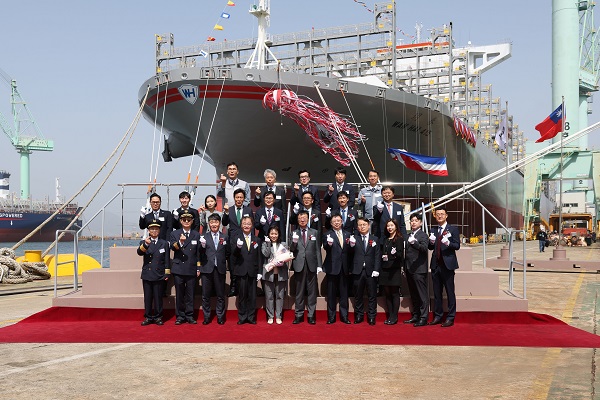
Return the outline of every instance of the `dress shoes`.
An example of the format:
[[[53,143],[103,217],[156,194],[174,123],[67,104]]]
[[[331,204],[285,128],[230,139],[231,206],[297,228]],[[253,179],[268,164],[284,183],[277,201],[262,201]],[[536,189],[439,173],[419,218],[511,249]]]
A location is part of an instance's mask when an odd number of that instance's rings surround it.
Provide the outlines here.
[[[197,321],[196,320],[192,318],[188,318],[187,321],[190,324],[197,324]]]
[[[185,321],[184,319],[178,318],[177,318],[175,322],[175,325],[180,325],[184,323]]]
[[[223,325],[225,322],[225,318],[223,317],[224,318],[219,318],[218,317],[217,322],[219,325]]]
[[[211,320],[210,322],[210,319],[204,319],[202,323],[203,325],[207,325],[210,324]]]
[[[164,325],[164,323],[162,319],[163,318],[157,318],[154,322],[155,324],[160,326]]]
[[[407,324],[413,324],[419,321],[419,319],[418,318],[413,316],[408,320],[406,320],[402,323]]]
[[[355,317],[354,324],[359,324],[363,322],[364,320],[364,316],[363,318],[357,317],[356,319]]]
[[[145,320],[141,322],[141,326],[146,326],[153,323],[153,320],[146,318]]]
[[[316,323],[316,319],[313,315],[313,317],[308,317],[308,323],[312,325],[315,325]]]
[[[387,320],[383,322],[385,323],[383,324],[389,325],[393,325],[397,324],[398,321],[397,320],[395,321]]]
[[[450,327],[454,325],[454,320],[452,320],[446,319],[441,325],[441,327]]]
[[[375,325],[376,323],[376,322],[375,318],[369,318],[368,320],[368,324],[371,325]]]
[[[427,324],[430,325],[437,325],[442,323],[442,319],[437,317],[432,320],[432,321]]]
[[[302,317],[300,317],[296,316],[293,322],[293,324],[299,324],[304,322],[304,318]]]
[[[237,325],[242,325],[246,323],[248,321],[244,320],[239,320],[237,323]]]
[[[427,320],[425,319],[421,319],[419,320],[412,325],[415,327],[420,327],[428,325]]]
[[[328,319],[327,324],[333,324],[337,321],[335,319]]]
[[[350,324],[352,323],[348,320],[347,316],[346,318],[340,318],[340,322],[344,323],[345,324]]]
[[[257,321],[256,323],[256,320],[248,320],[247,323],[254,325],[256,325]]]

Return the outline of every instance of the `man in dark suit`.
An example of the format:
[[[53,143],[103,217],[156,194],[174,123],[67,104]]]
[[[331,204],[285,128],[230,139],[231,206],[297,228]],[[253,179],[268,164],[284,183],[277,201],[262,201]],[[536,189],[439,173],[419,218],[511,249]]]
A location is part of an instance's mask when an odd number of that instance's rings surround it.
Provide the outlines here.
[[[456,301],[454,280],[455,270],[459,268],[455,251],[460,249],[460,241],[458,228],[447,223],[448,214],[445,206],[440,206],[435,211],[435,217],[439,227],[432,228],[428,248],[433,251],[430,265],[434,295],[434,319],[428,324],[432,325],[441,324],[442,327],[449,327],[454,324],[456,309]],[[445,321],[442,323],[443,312],[442,299],[443,287],[446,291],[448,306],[448,313]]]
[[[353,276],[355,301],[354,310],[355,317],[354,322],[356,324],[362,323],[364,319],[364,291],[366,285],[368,294],[368,307],[367,316],[369,325],[375,325],[377,310],[377,280],[381,267],[381,251],[377,237],[369,234],[370,226],[368,218],[362,217],[358,219],[357,232],[357,238],[353,235],[349,238],[349,242],[353,259],[351,273]]]
[[[302,194],[302,204],[298,203],[294,204],[291,214],[290,219],[290,224],[298,226],[298,216],[301,211],[306,211],[308,215],[308,227],[315,229],[319,232],[321,232],[321,214],[319,209],[314,206],[314,201],[313,196],[311,192],[308,191]]]
[[[263,204],[262,200],[266,192],[270,192],[274,193],[274,201],[273,206],[278,209],[285,213],[286,211],[286,194],[284,188],[280,186],[275,186],[276,178],[276,174],[274,170],[270,169],[266,169],[264,172],[264,176],[266,184],[263,188],[257,187],[255,190],[254,207],[261,207]]]
[[[173,230],[181,228],[181,225],[179,221],[179,216],[186,212],[187,212],[193,215],[193,220],[191,228],[193,230],[199,231],[200,225],[199,213],[197,209],[190,207],[191,196],[189,192],[183,190],[179,195],[179,199],[181,206],[172,212],[173,220]]]
[[[285,232],[285,226],[283,212],[279,209],[274,207],[275,196],[273,192],[267,191],[264,195],[264,207],[259,208],[256,212],[254,218],[254,227],[258,232],[258,237],[262,240],[268,235],[269,229],[273,226],[278,226],[281,233]]]
[[[242,218],[241,227],[243,230],[231,239],[231,246],[232,254],[231,258],[232,270],[238,281],[238,326],[245,323],[256,324],[256,282],[263,277],[259,274],[259,267],[263,266],[261,251],[261,241],[253,232],[253,226],[252,219],[248,216]]]
[[[323,200],[328,203],[330,208],[334,209],[339,207],[337,196],[339,192],[346,192],[348,199],[348,205],[351,209],[354,207],[356,196],[354,187],[349,184],[345,182],[346,176],[346,169],[342,167],[337,167],[335,170],[335,182],[328,186],[326,193]]]
[[[297,204],[302,202],[302,195],[307,192],[311,192],[313,199],[313,205],[320,213],[320,198],[318,188],[310,184],[310,173],[306,170],[301,170],[298,174],[300,183],[294,183],[294,190],[290,202],[292,207]]]
[[[208,220],[209,230],[200,239],[199,257],[201,266],[200,269],[202,288],[202,307],[204,318],[203,325],[208,325],[211,321],[211,307],[210,302],[212,293],[216,294],[217,299],[216,306],[217,321],[219,325],[225,324],[225,315],[226,311],[225,304],[225,284],[227,261],[229,260],[231,248],[226,238],[220,230],[221,226],[221,218],[217,213],[209,215]]]
[[[305,292],[308,291],[307,301],[308,319],[308,323],[313,325],[317,322],[315,314],[316,308],[318,287],[317,278],[317,272],[322,269],[322,259],[320,242],[318,237],[319,231],[308,226],[309,215],[306,209],[298,212],[297,219],[298,227],[292,234],[290,249],[294,256],[292,263],[292,269],[294,270],[295,288],[295,317],[293,324],[303,323],[304,319],[305,297]],[[306,196],[312,196],[310,192],[306,192]]]
[[[162,297],[163,291],[163,281],[167,279],[170,273],[170,254],[168,241],[158,238],[161,225],[160,221],[154,220],[147,226],[149,235],[145,240],[141,241],[136,253],[143,257],[143,263],[141,275],[143,286],[144,298],[145,318],[141,325],[144,326],[154,323],[158,325],[163,325],[163,301]]]
[[[173,219],[172,214],[168,211],[161,209],[161,196],[154,192],[150,197],[149,201],[150,203],[150,210],[146,207],[142,207],[139,222],[140,229],[146,229],[150,222],[155,220],[160,221],[161,225],[159,236],[159,238],[169,241],[169,236],[173,229]]]
[[[171,271],[174,277],[175,288],[176,292],[176,319],[175,324],[179,325],[185,322],[192,324],[197,323],[194,317],[194,290],[196,283],[196,279],[200,274],[200,266],[198,260],[200,235],[198,231],[191,230],[193,215],[189,213],[183,213],[180,217],[181,228],[172,232],[170,240],[171,248],[174,252]]]
[[[416,327],[425,326],[427,322],[430,302],[428,290],[427,268],[428,248],[428,238],[421,228],[422,224],[422,218],[421,214],[413,214],[410,219],[411,231],[406,242],[405,259],[405,271],[412,305],[411,316],[409,320],[403,322],[407,324],[412,324]]]
[[[244,190],[240,188],[234,191],[234,206],[228,209],[229,224],[228,225],[228,235],[229,243],[232,243],[233,238],[237,236],[241,233],[241,220],[247,216],[254,220],[252,209],[248,206],[244,206],[244,203],[246,194]],[[230,290],[227,297],[232,297],[237,295],[237,280],[230,263]]]
[[[358,218],[358,214],[356,210],[352,209],[349,205],[349,200],[348,195],[344,192],[339,192],[337,195],[339,207],[330,210],[329,207],[326,211],[325,228],[327,229],[331,229],[331,216],[338,214],[342,217],[342,229],[347,232],[351,235],[356,232]]]
[[[406,226],[403,208],[400,204],[394,203],[393,200],[395,193],[394,188],[390,186],[383,186],[381,193],[383,201],[378,202],[373,208],[374,221],[375,227],[373,231],[379,238],[384,237],[384,232],[387,221],[394,218],[397,222],[403,237],[406,237]]]
[[[342,229],[342,217],[338,214],[334,214],[331,219],[332,229],[325,232],[322,239],[323,247],[326,252],[326,257],[323,263],[323,269],[326,274],[327,282],[327,307],[328,319],[327,324],[335,323],[336,318],[337,295],[339,292],[339,303],[340,321],[346,324],[350,324],[348,317],[348,289],[349,257],[349,242],[350,234]]]

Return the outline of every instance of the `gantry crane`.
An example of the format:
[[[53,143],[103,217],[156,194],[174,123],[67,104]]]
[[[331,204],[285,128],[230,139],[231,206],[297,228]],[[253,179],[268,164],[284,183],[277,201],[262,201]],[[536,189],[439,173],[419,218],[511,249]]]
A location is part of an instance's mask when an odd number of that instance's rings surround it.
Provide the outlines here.
[[[52,141],[44,138],[25,102],[18,90],[16,81],[0,68],[0,77],[10,85],[11,91],[11,99],[12,125],[4,116],[0,111],[0,126],[10,140],[15,149],[20,155],[20,185],[21,191],[19,196],[23,199],[28,199],[30,195],[30,162],[29,155],[34,151],[52,151],[54,146]]]

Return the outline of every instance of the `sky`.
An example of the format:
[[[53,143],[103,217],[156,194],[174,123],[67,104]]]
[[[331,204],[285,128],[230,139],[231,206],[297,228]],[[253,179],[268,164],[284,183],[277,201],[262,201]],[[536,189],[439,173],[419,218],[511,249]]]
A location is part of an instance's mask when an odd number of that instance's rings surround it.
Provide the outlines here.
[[[132,122],[138,109],[138,90],[145,80],[153,76],[155,59],[155,34],[173,33],[176,47],[204,44],[209,35],[220,41],[256,37],[256,19],[248,14],[249,6],[259,1],[235,0],[235,7],[226,7],[227,0],[173,0],[169,2],[150,0],[142,2],[117,0],[89,1],[59,0],[51,1],[12,0],[5,3],[0,18],[0,33],[4,39],[1,45],[0,68],[17,81],[19,90],[46,138],[54,141],[54,152],[38,152],[31,155],[31,194],[34,199],[54,198],[55,178],[59,177],[62,195],[69,198],[92,176],[113,150]],[[422,37],[427,35],[427,30],[452,22],[456,46],[493,44],[512,42],[512,57],[483,75],[483,82],[493,84],[493,96],[509,102],[510,113],[530,142],[540,136],[533,127],[551,113],[551,2],[508,0],[500,3],[465,0],[433,1],[397,1],[398,29],[414,35],[416,22],[423,25]],[[283,33],[373,21],[373,1],[364,1],[366,7],[352,0],[302,1],[272,0],[270,33]],[[121,161],[85,215],[88,219],[119,190],[118,183],[146,183],[151,175],[153,126],[142,118]],[[0,142],[0,168],[11,173],[11,191],[19,192],[19,157],[4,134]],[[187,158],[167,163],[159,161],[157,180],[161,182],[185,182],[191,161]],[[139,209],[145,202],[145,187],[126,191],[126,230],[134,230]],[[10,86],[0,80],[0,113],[10,118]],[[78,200],[80,204],[87,203],[105,175],[111,164]],[[216,177],[214,170],[205,164],[201,176],[208,181]],[[589,123],[598,122],[600,109],[596,100]],[[114,220],[120,213],[120,201],[107,210]],[[177,188],[169,195],[171,209],[178,205]],[[600,149],[600,138],[589,137],[590,148]],[[231,14],[231,19],[218,21],[222,10]],[[211,29],[217,21],[225,28],[222,32]],[[199,164],[197,159],[191,168],[194,176]],[[100,233],[97,223],[90,233]],[[199,197],[193,205],[200,206]],[[108,232],[116,232],[113,225]]]

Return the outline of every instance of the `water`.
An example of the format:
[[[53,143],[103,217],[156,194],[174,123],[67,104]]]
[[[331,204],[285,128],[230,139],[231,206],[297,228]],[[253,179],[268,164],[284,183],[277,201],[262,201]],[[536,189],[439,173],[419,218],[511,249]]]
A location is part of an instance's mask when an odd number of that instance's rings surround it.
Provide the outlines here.
[[[98,240],[84,240],[79,242],[79,253],[88,255],[96,260],[100,263],[102,249],[101,248],[102,241]],[[139,243],[139,239],[124,239],[108,240],[108,239],[104,241],[104,257],[102,267],[106,268],[109,267],[109,247],[118,246],[137,246]],[[51,242],[28,242],[23,244],[18,248],[15,251],[17,257],[24,255],[25,250],[39,250],[44,251],[50,246]],[[74,249],[72,240],[67,242],[58,242],[58,251],[60,255],[65,253],[72,254]],[[0,248],[11,248],[15,243],[0,242]],[[55,250],[53,247],[48,254],[53,255]]]

